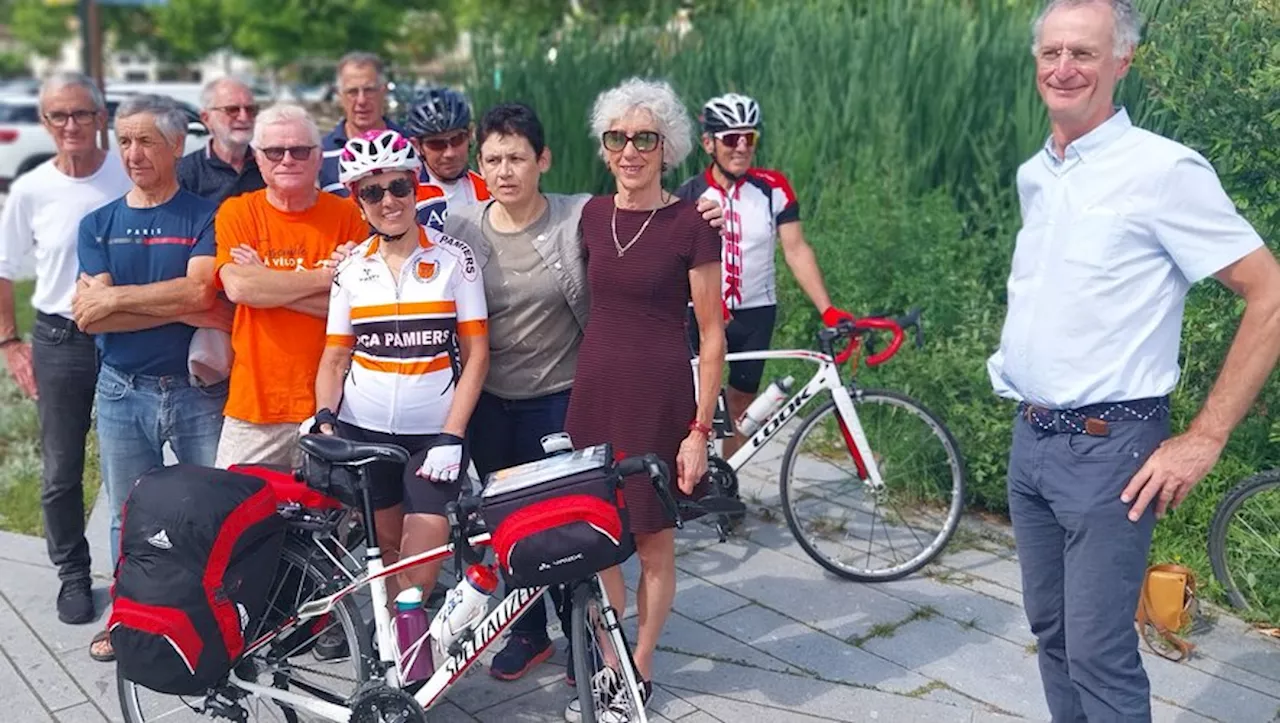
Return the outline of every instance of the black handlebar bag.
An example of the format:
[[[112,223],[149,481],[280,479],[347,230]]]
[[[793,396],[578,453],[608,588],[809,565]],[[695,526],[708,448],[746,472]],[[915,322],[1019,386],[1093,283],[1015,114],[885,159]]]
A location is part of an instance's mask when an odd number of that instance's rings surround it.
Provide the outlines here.
[[[508,588],[547,586],[573,582],[623,562],[635,551],[620,477],[614,468],[611,445],[604,444],[494,472],[487,478],[481,498],[480,514],[489,530],[498,565]]]
[[[111,591],[114,606],[107,626],[122,677],[158,692],[175,695],[197,695],[221,681],[245,649],[244,630],[262,618],[285,538],[285,520],[277,514],[277,499],[272,487],[259,477],[193,465],[177,465],[156,469],[140,477],[125,505],[119,558]]]

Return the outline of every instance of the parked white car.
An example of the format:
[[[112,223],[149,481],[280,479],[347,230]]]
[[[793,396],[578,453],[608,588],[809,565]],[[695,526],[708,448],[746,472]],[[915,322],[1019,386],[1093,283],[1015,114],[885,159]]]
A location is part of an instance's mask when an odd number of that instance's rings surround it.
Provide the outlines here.
[[[37,95],[1,95],[0,100],[0,192],[7,192],[10,183],[19,176],[35,167],[55,154],[56,150],[53,140],[40,123]],[[200,120],[198,111],[188,103],[177,101],[188,117],[188,131],[185,141],[187,153],[205,146],[208,140],[208,132]],[[126,94],[107,93],[106,100],[109,118],[114,119],[115,110]],[[111,147],[115,147],[114,130],[108,130]]]

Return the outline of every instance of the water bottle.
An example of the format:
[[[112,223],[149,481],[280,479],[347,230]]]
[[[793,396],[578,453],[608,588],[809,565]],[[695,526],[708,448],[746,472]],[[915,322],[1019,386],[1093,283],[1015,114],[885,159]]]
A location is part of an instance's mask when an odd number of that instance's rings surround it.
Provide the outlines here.
[[[393,622],[398,644],[400,668],[404,671],[405,683],[428,679],[434,671],[430,637],[426,637],[428,625],[421,587],[412,587],[401,592],[395,599],[396,613]]]
[[[791,375],[783,379],[775,379],[751,404],[737,422],[738,429],[744,437],[748,437],[755,433],[763,423],[773,415],[789,397],[795,380]]]
[[[492,567],[474,563],[467,570],[463,580],[450,590],[430,626],[430,634],[443,651],[448,651],[460,634],[482,619],[487,611],[489,598],[496,591],[498,584],[497,574]]]

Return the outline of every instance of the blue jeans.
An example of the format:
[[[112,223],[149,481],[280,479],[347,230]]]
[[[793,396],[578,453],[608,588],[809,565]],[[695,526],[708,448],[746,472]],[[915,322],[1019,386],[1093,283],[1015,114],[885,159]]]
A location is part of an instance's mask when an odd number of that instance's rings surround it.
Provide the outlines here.
[[[492,472],[546,457],[541,445],[541,438],[546,435],[563,431],[571,391],[566,391],[526,400],[509,400],[484,392],[480,396],[470,421],[468,436],[471,456],[482,481]],[[512,627],[513,632],[535,638],[546,638],[547,613],[544,602],[540,599]],[[553,600],[560,606],[559,591],[553,588],[552,592]]]
[[[1129,506],[1120,501],[1120,493],[1149,456],[1170,433],[1167,419],[1112,422],[1109,436],[1041,432],[1021,418],[1015,421],[1009,468],[1008,498],[1023,581],[1024,606],[1032,631],[1037,638],[1039,665],[1047,703],[1054,723],[1141,722],[1151,720],[1149,683],[1138,652],[1138,637],[1133,622],[1155,522],[1153,502],[1137,522],[1128,521]]]
[[[111,509],[111,553],[113,562],[118,560],[122,513],[129,494],[138,478],[153,468],[163,466],[163,446],[168,442],[179,463],[214,466],[228,387],[227,381],[204,388],[192,386],[186,377],[130,375],[103,364],[99,373],[95,397],[102,481]]]

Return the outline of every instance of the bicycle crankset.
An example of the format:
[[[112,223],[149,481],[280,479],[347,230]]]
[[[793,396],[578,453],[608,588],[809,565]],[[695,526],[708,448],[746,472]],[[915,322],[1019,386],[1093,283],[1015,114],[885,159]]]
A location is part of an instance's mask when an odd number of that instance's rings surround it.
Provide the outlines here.
[[[708,457],[708,470],[705,478],[711,483],[707,497],[721,497],[735,500],[739,500],[739,484],[735,470],[723,459],[715,455]],[[744,514],[718,514],[716,518],[716,529],[721,542],[725,542],[729,534],[743,518]]]
[[[426,723],[425,712],[415,699],[406,691],[384,686],[372,687],[357,693],[349,720],[350,723]]]

